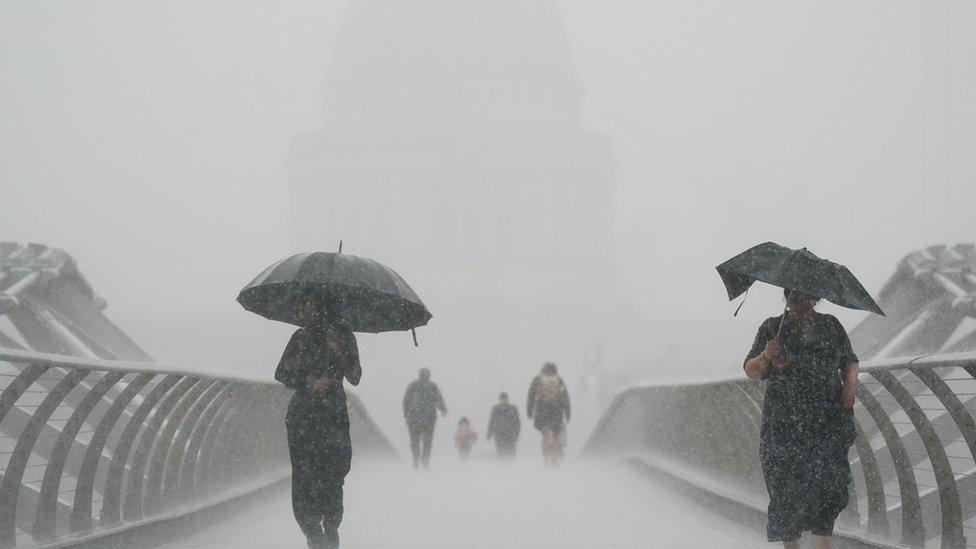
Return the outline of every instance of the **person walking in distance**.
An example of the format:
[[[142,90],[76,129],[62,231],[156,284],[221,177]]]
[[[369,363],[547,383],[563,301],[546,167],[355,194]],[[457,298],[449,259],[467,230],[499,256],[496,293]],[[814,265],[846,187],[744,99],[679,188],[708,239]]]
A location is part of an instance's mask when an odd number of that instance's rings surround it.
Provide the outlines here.
[[[408,385],[403,400],[403,412],[409,432],[413,465],[416,470],[422,464],[425,469],[429,468],[432,440],[438,409],[443,416],[448,413],[441,393],[437,385],[430,380],[430,371],[427,367],[419,370],[419,377]]]
[[[489,440],[494,439],[498,457],[504,460],[514,457],[516,450],[516,444],[520,433],[521,423],[518,408],[514,405],[510,404],[508,394],[503,391],[499,396],[499,402],[492,409],[486,436]]]
[[[543,367],[540,374],[534,378],[530,386],[527,404],[527,414],[530,419],[534,418],[534,427],[542,433],[542,448],[545,465],[559,465],[563,456],[563,450],[565,443],[565,426],[570,418],[570,403],[567,389],[562,379],[558,374],[556,365],[552,363],[546,363]]]

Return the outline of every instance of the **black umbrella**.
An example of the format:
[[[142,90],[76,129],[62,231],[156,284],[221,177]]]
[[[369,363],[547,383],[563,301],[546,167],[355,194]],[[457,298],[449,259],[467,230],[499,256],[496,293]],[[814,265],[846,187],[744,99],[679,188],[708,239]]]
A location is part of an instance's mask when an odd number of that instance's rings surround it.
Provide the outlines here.
[[[299,254],[276,262],[253,279],[240,293],[237,300],[247,310],[267,318],[301,326],[303,322],[300,316],[301,302],[310,298],[318,299],[327,314],[355,332],[368,332],[372,333],[409,330],[426,324],[433,317],[425,305],[405,281],[392,269],[374,260],[347,254],[317,252]]]
[[[805,248],[794,250],[769,241],[755,246],[716,267],[726,287],[730,301],[743,294],[757,280],[777,286],[794,290],[829,301],[843,307],[868,311],[883,315],[885,313],[846,266],[820,258]]]

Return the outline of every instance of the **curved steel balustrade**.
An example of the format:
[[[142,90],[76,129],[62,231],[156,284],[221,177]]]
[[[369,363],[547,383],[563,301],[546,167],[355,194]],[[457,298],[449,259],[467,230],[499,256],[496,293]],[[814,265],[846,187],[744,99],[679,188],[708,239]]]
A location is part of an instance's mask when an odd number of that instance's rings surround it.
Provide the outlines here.
[[[5,349],[0,349],[0,463],[4,463],[0,485],[0,547],[32,546],[95,538],[183,514],[254,491],[288,477],[290,470],[283,418],[291,391],[275,383],[163,369],[157,364],[94,360]],[[353,395],[348,396],[353,439],[357,452],[392,455],[393,449]]]
[[[855,414],[859,434],[850,456],[853,476],[851,504],[838,520],[838,531],[879,546],[931,546],[932,542],[946,548],[967,547],[967,539],[976,539],[976,451],[976,352],[862,362]],[[767,498],[758,459],[758,435],[764,383],[743,378],[712,383],[634,387],[617,396],[588,441],[584,452],[633,458],[703,489],[765,512]]]

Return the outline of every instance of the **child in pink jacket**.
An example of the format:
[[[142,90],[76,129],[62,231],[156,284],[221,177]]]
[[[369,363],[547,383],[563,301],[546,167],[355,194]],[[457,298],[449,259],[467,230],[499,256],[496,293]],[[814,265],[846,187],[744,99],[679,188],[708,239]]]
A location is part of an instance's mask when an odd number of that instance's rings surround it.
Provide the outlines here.
[[[470,426],[470,422],[466,417],[462,417],[459,421],[455,437],[455,444],[458,449],[461,460],[466,461],[470,455],[472,447],[478,438],[476,433]]]

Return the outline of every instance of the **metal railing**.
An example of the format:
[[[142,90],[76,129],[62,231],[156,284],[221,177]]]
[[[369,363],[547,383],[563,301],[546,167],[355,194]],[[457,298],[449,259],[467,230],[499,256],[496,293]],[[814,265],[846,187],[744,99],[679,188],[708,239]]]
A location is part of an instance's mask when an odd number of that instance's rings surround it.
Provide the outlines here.
[[[967,539],[976,539],[976,465],[976,352],[879,360],[862,363],[855,413],[858,435],[850,455],[853,477],[850,504],[838,520],[838,530],[879,546],[901,545],[919,548],[935,542],[946,548],[967,547]],[[617,395],[588,441],[584,452],[630,457],[702,488],[764,511],[767,497],[758,458],[759,435],[765,382],[742,379],[686,385],[637,386]]]
[[[275,383],[163,368],[156,364],[94,360],[5,349],[0,349],[0,462],[3,466],[0,487],[0,547],[45,545],[74,540],[89,540],[177,516],[257,490],[288,477],[290,470],[283,419],[291,391]],[[352,394],[348,401],[354,445],[368,453],[391,453],[391,447]]]

